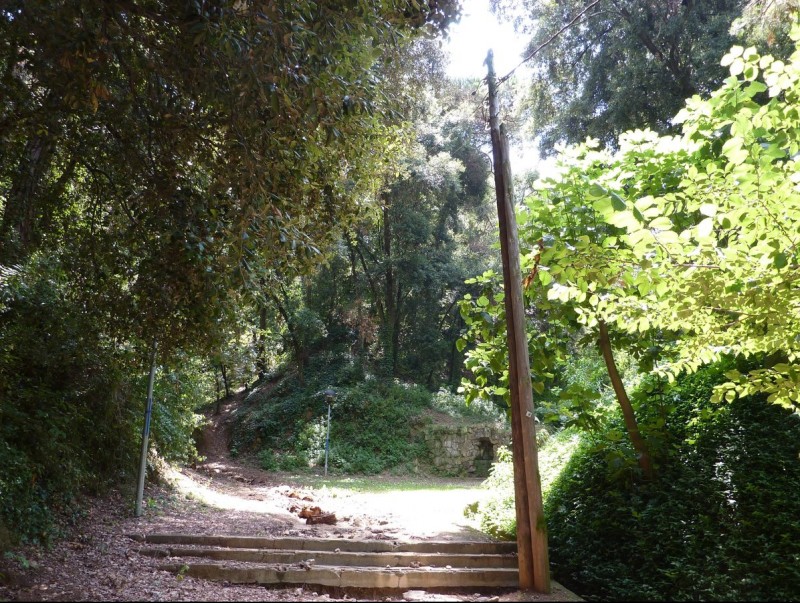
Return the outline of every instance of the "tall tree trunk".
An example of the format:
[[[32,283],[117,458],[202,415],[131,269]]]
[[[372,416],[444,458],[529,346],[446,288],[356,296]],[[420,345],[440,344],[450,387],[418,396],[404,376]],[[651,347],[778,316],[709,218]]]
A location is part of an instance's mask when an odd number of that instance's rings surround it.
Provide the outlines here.
[[[222,398],[220,388],[220,381],[216,370],[214,370],[214,378],[216,390],[216,405],[214,414],[219,415],[221,411],[221,402]]]
[[[384,342],[387,365],[391,375],[395,374],[397,364],[396,351],[398,340],[396,325],[398,318],[395,294],[396,287],[392,261],[391,229],[390,210],[389,205],[384,200],[383,215],[383,239],[385,291],[384,297],[385,317],[383,328],[384,332]]]
[[[361,247],[358,239],[354,245],[354,249],[357,254],[361,264],[371,292],[376,305],[379,321],[383,324],[385,321],[385,317],[382,299],[378,288],[368,269],[365,258],[361,250]]]
[[[222,362],[220,365],[222,378],[224,387],[225,395],[226,398],[230,396],[230,386],[227,374],[227,370],[225,365]]]
[[[307,357],[306,351],[303,347],[296,331],[295,325],[288,311],[288,305],[284,306],[278,296],[271,292],[269,295],[275,303],[279,312],[286,323],[298,370],[298,379],[301,386],[304,382],[304,367]],[[285,291],[281,288],[284,298],[287,298]]]
[[[256,366],[259,380],[265,379],[267,371],[266,348],[267,309],[265,305],[261,302],[259,309],[259,330],[256,351],[257,351]]]
[[[9,192],[0,222],[0,262],[9,263],[21,260],[32,251],[39,234],[37,230],[37,221],[40,212],[42,181],[50,165],[53,154],[53,145],[51,141],[40,136],[34,136],[27,144],[21,159],[18,172]]]
[[[632,444],[638,455],[638,463],[646,479],[652,479],[653,473],[652,460],[646,444],[640,433],[633,409],[615,363],[606,325],[601,319],[598,323],[600,336],[598,343],[603,356],[611,383],[622,411],[625,425]]]
[[[397,293],[394,309],[394,317],[392,325],[391,338],[391,357],[392,361],[391,366],[393,376],[397,374],[399,355],[399,342],[401,315],[401,308],[402,304],[401,289],[402,291],[401,283],[397,283],[396,287]]]

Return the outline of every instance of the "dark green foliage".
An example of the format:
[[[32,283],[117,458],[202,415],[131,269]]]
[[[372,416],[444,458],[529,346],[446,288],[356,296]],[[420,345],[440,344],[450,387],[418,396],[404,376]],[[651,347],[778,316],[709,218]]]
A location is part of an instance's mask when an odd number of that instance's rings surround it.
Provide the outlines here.
[[[294,374],[290,374],[273,386],[255,390],[248,399],[234,428],[233,445],[239,452],[258,450],[258,459],[264,469],[290,471],[324,464],[325,436],[328,408],[322,390],[331,387],[337,392],[332,407],[330,447],[328,466],[334,472],[374,474],[389,470],[402,471],[412,469],[415,460],[424,459],[427,451],[415,429],[423,424],[422,411],[431,407],[431,393],[423,387],[365,377],[359,362],[347,354],[328,352],[310,359],[305,382],[301,385]]]
[[[48,494],[37,481],[32,464],[24,454],[4,441],[0,441],[0,460],[3,470],[0,474],[0,532],[14,528],[14,536],[21,534],[27,539],[46,542],[50,539],[52,528],[52,515],[48,506]],[[0,551],[9,543],[0,542]]]
[[[459,4],[445,0],[429,2],[281,2],[253,3],[12,1],[0,8],[0,526],[32,540],[48,540],[53,512],[64,508],[81,493],[130,476],[136,469],[151,345],[156,338],[159,350],[151,442],[166,459],[188,459],[195,453],[191,437],[198,420],[191,410],[209,400],[215,391],[207,371],[213,367],[230,388],[239,384],[252,355],[235,348],[252,329],[240,318],[268,278],[308,269],[320,258],[322,246],[340,237],[340,226],[355,218],[372,190],[400,118],[396,102],[385,64],[400,56],[422,28],[436,32],[456,16]],[[313,312],[302,308],[292,318],[294,355],[301,363],[323,335],[322,322]],[[260,372],[266,373],[267,347],[277,334],[260,324]]]
[[[720,364],[683,379],[663,394],[672,404],[666,424],[666,442],[656,481],[648,484],[626,478],[628,472],[609,472],[609,459],[628,455],[606,439],[591,439],[575,454],[551,490],[546,502],[554,576],[584,596],[623,600],[796,600],[800,595],[800,497],[800,422],[797,415],[769,404],[761,397],[744,398],[710,412],[708,400],[713,385],[724,380]]]
[[[419,386],[365,379],[360,363],[348,355],[330,352],[312,358],[306,370],[307,377],[301,386],[295,374],[289,374],[266,393],[258,388],[247,400],[247,405],[234,429],[233,444],[237,451],[258,450],[259,463],[267,470],[296,470],[323,463],[327,405],[321,391],[331,386],[337,393],[332,409],[329,468],[337,472],[375,474],[391,469],[408,469],[415,459],[423,457],[426,449],[415,436],[414,427],[421,424],[421,412],[431,406],[431,393]]]
[[[647,127],[662,132],[670,128],[670,119],[692,94],[705,94],[720,85],[726,74],[718,60],[734,41],[728,30],[744,5],[743,0],[706,0],[694,2],[637,0],[619,0],[598,3],[571,26],[565,27],[591,5],[587,0],[569,0],[558,2],[523,0],[523,9],[535,25],[528,52],[543,46],[530,63],[534,70],[528,98],[528,107],[534,135],[540,138],[542,150],[551,153],[558,142],[577,143],[590,136],[613,146],[622,131]],[[510,8],[509,0],[494,0],[498,6]],[[566,27],[562,34],[545,44],[554,34]]]
[[[334,408],[337,421],[332,421],[331,436],[331,453],[335,461],[332,466],[345,472],[371,474],[410,465],[414,460],[424,456],[426,449],[422,441],[415,438],[412,432],[422,410],[430,405],[430,393],[420,386],[372,381],[366,381],[340,395]]]
[[[0,284],[0,338],[3,342],[0,369],[0,522],[17,536],[36,541],[48,542],[53,528],[53,512],[67,510],[82,492],[98,492],[109,484],[133,475],[138,457],[147,383],[146,346],[121,345],[98,332],[92,316],[73,300],[62,267],[58,263],[36,259],[23,270],[6,272]],[[191,409],[204,398],[203,377],[185,358],[162,370],[156,385],[151,441],[166,459],[189,459],[195,453],[191,435],[197,423]]]

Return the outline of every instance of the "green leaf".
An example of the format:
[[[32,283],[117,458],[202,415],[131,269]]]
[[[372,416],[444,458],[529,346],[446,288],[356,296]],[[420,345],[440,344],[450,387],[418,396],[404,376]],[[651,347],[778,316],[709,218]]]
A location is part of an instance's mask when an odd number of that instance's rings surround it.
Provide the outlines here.
[[[610,214],[613,210],[612,202],[609,197],[603,197],[596,200],[592,205],[595,210],[602,215]]]
[[[624,211],[627,206],[625,200],[616,193],[612,191],[610,193],[611,197],[612,207],[615,211]]]
[[[640,223],[631,211],[623,211],[611,215],[607,220],[612,225],[629,230],[637,229],[640,227]]]
[[[773,261],[773,265],[778,269],[782,269],[788,265],[788,261],[787,256],[783,251],[774,255]]]
[[[663,216],[655,219],[650,223],[649,228],[659,230],[670,230],[672,227],[672,221],[667,217]]]
[[[716,204],[710,203],[705,203],[700,206],[699,210],[701,214],[706,216],[713,217],[717,214],[718,208]]]
[[[595,184],[590,185],[586,191],[587,197],[595,199],[606,197],[607,192],[603,187],[595,183]]]
[[[741,138],[735,137],[725,142],[722,148],[722,153],[727,157],[728,157],[733,165],[738,165],[744,162],[749,156],[749,154],[747,150],[743,148],[743,142]]]
[[[697,227],[697,235],[698,239],[705,239],[709,237],[713,229],[713,218],[706,218],[699,223]]]

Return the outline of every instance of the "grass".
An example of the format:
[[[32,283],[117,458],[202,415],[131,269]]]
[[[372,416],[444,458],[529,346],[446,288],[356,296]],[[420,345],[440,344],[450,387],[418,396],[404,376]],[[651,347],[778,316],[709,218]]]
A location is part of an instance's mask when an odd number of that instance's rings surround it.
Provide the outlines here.
[[[372,493],[399,491],[442,491],[472,489],[478,489],[480,485],[480,480],[432,478],[413,476],[404,477],[388,476],[330,476],[324,477],[292,474],[289,478],[292,482],[300,486],[315,488],[326,488],[332,490],[343,490],[351,492],[374,492]]]

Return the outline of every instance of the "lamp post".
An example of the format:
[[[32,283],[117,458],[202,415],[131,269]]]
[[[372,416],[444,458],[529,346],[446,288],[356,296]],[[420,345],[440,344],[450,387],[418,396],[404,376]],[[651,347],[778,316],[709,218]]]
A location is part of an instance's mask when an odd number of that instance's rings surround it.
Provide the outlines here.
[[[327,405],[327,425],[325,451],[325,458],[324,475],[327,476],[328,470],[329,443],[330,439],[331,415],[331,406],[336,396],[336,392],[333,389],[329,388],[322,392],[325,397]]]

